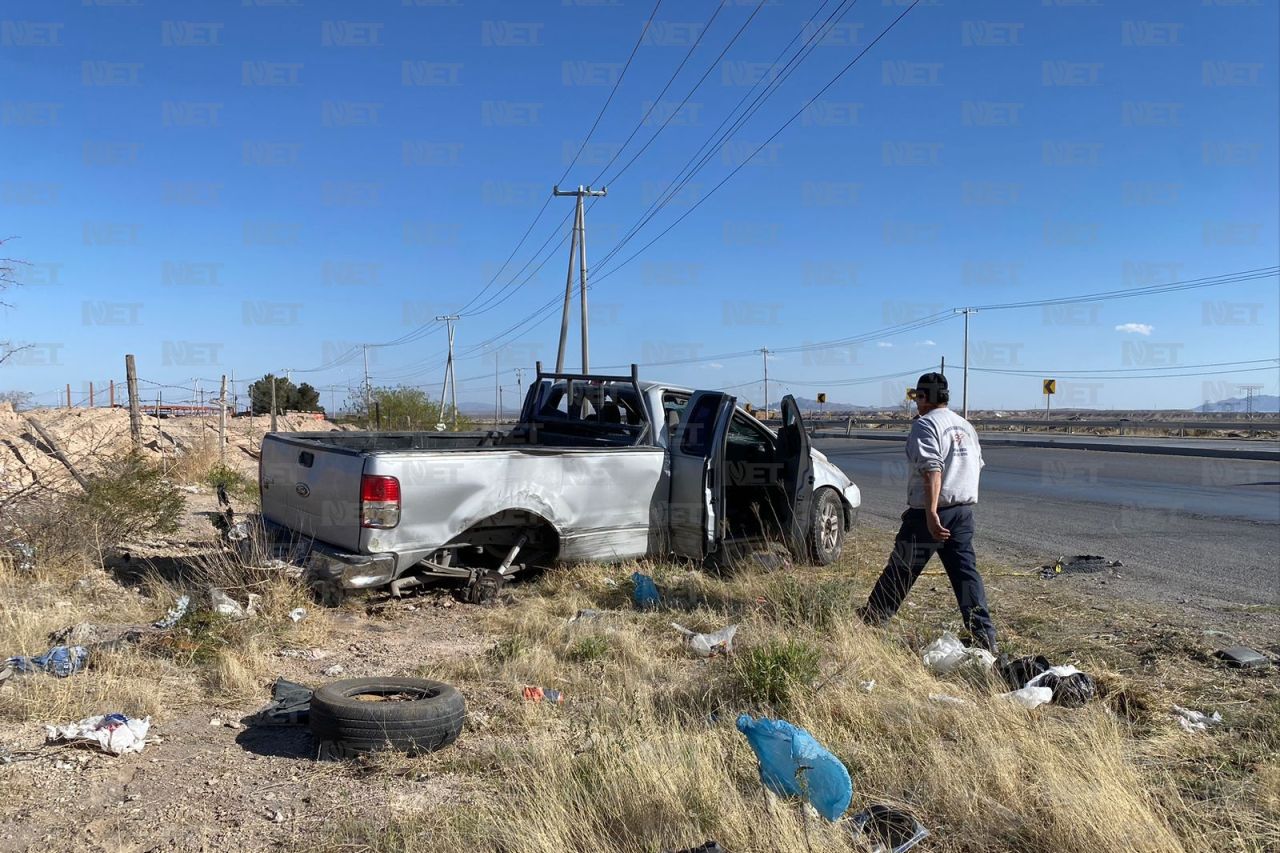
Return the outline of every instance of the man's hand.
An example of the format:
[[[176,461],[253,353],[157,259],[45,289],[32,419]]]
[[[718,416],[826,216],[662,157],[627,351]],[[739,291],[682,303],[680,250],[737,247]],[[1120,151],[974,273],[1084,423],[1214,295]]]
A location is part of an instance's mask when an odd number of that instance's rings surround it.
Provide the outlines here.
[[[950,531],[946,528],[942,526],[939,515],[936,510],[926,511],[926,519],[929,532],[935,541],[945,541],[950,538]]]

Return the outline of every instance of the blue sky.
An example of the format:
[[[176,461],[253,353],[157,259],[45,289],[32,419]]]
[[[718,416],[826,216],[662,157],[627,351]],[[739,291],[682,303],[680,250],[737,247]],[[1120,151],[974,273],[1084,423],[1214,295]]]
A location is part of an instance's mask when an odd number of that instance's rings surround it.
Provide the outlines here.
[[[820,43],[675,198],[608,263],[603,259],[757,80],[766,89],[783,46],[802,43],[840,2],[665,0],[566,184],[611,178],[671,115],[673,119],[588,212],[592,367],[654,362],[642,374],[698,387],[728,387],[758,403],[762,357],[749,351],[770,347],[770,397],[784,391],[870,405],[899,401],[908,375],[946,359],[949,376],[962,360],[962,319],[822,347],[949,309],[1155,285],[1277,264],[1278,11],[1276,1],[921,3],[771,143],[769,137],[910,4],[864,0],[833,21]],[[361,343],[410,342],[368,350],[373,383],[439,385],[446,337],[431,318],[467,306],[457,331],[462,399],[492,402],[495,355],[506,395],[515,392],[516,368],[555,360],[559,312],[534,313],[563,292],[569,198],[553,199],[508,267],[496,275],[582,143],[655,4],[650,0],[439,0],[163,2],[7,2],[1,12],[0,235],[12,237],[3,254],[28,261],[0,319],[0,339],[27,346],[0,368],[0,389],[27,389],[52,404],[70,382],[75,400],[123,373],[124,353],[136,353],[146,397],[163,384],[169,400],[232,372],[238,381],[289,368],[336,400],[362,377]],[[1239,382],[1276,394],[1278,371],[1196,366],[1280,357],[1280,298],[1276,278],[1086,305],[983,311],[971,317],[971,406],[1040,407],[1040,375],[1061,377],[1058,406],[1185,407],[1235,394]],[[701,205],[632,262],[612,270],[701,198]],[[1089,371],[1150,371],[1189,375],[1124,380]],[[648,111],[700,32],[703,39],[665,95]],[[567,363],[579,365],[576,314]],[[711,189],[758,148],[748,164],[711,196]]]

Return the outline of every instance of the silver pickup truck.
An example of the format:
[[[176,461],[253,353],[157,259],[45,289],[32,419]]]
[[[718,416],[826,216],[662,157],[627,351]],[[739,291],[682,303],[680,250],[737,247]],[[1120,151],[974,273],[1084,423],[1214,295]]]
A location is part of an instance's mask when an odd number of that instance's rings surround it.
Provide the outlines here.
[[[325,594],[339,597],[347,590],[389,586],[393,594],[436,578],[462,579],[478,600],[522,568],[563,563],[674,556],[723,564],[764,547],[784,543],[797,559],[825,565],[837,559],[861,502],[858,487],[810,443],[793,397],[782,400],[780,430],[770,430],[721,391],[696,391],[639,380],[634,365],[630,376],[543,373],[540,365],[515,427],[506,433],[356,432],[271,433],[263,439],[259,472],[263,520],[276,538],[304,544],[308,576]]]

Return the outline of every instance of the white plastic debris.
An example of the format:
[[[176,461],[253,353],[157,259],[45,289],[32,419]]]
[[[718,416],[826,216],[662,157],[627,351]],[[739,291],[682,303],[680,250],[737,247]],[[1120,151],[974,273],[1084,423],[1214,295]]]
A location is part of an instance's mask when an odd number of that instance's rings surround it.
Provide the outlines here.
[[[1179,724],[1186,732],[1205,732],[1209,727],[1219,725],[1222,721],[1221,714],[1216,711],[1211,715],[1207,715],[1202,712],[1184,708],[1175,704],[1173,709],[1178,719]]]
[[[63,742],[84,742],[97,743],[104,752],[116,755],[141,752],[145,746],[150,724],[150,716],[143,719],[131,719],[122,714],[115,713],[86,718],[75,723],[61,726],[46,725],[46,739],[48,743]]]
[[[571,624],[583,621],[589,621],[596,620],[606,615],[598,610],[586,608],[578,610],[576,614],[568,619],[568,623]]]
[[[1041,682],[1051,675],[1055,676],[1061,679],[1080,673],[1082,671],[1071,665],[1061,665],[1059,666],[1053,666],[1044,672],[1027,681],[1024,687],[1038,687]]]
[[[671,623],[672,627],[685,636],[685,645],[696,654],[701,657],[707,658],[719,655],[726,655],[732,652],[732,644],[738,625],[730,625],[720,630],[710,634],[696,633],[676,623]]]
[[[247,596],[247,602],[245,608],[245,612],[249,615],[256,615],[261,601],[261,595],[254,593],[249,593]]]
[[[995,664],[995,657],[986,650],[975,648],[966,648],[952,632],[946,630],[940,638],[931,643],[923,650],[922,659],[926,668],[936,675],[945,675],[954,672],[963,666],[967,666],[982,670],[988,670]]]
[[[967,707],[973,705],[970,701],[962,698],[943,694],[929,694],[928,700],[936,704],[953,707]]]
[[[322,674],[326,677],[333,678],[341,675],[345,672],[343,665],[339,664],[334,664],[324,670]]]
[[[876,685],[876,681],[873,678],[868,680],[863,680],[859,682],[859,687],[862,692],[869,693],[875,689]]]
[[[1043,704],[1051,702],[1053,697],[1053,688],[1029,685],[1020,689],[1003,694],[999,697],[1016,702],[1030,711]]]
[[[291,621],[296,623],[301,621],[306,617],[307,613],[306,608],[298,607],[288,613],[288,617]]]
[[[214,613],[231,618],[243,618],[246,614],[244,608],[222,590],[217,588],[210,588],[209,592],[211,607]]]
[[[172,628],[186,613],[190,604],[190,597],[184,594],[177,599],[174,606],[170,610],[166,612],[165,616],[153,623],[153,627],[157,629],[165,629]]]

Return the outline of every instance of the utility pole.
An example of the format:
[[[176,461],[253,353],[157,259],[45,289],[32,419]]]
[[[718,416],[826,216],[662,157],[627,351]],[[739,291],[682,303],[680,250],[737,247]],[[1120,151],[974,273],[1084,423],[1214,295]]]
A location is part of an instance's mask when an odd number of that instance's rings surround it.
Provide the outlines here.
[[[769,411],[768,399],[768,382],[767,359],[770,352],[767,347],[763,347],[759,350],[762,354],[763,364],[763,378],[764,376],[763,391],[764,402],[763,409],[763,419],[767,419]]]
[[[517,380],[517,406],[523,406],[522,380],[524,367],[518,367],[514,370]]]
[[[270,377],[270,432],[277,432],[277,407],[276,392],[277,378],[273,373]]]
[[[969,414],[967,396],[967,385],[969,362],[969,316],[977,311],[972,308],[954,309],[964,315],[964,338],[962,392],[962,415],[967,421]]]
[[[364,365],[364,397],[366,413],[366,427],[371,416],[371,392],[369,376],[368,359],[368,344],[362,345]]]
[[[579,292],[582,359],[582,372],[589,373],[589,318],[587,298],[587,265],[585,239],[585,211],[583,199],[587,197],[603,197],[607,195],[607,187],[597,190],[579,185],[576,190],[560,191],[557,185],[553,189],[553,196],[576,196],[576,204],[571,239],[556,370],[558,374],[564,371],[564,361],[567,343],[575,260],[579,271]]]
[[[495,364],[495,412],[494,425],[496,430],[499,421],[500,405],[500,392],[499,371],[500,351],[495,350],[494,354]]]
[[[451,403],[453,411],[453,425],[456,432],[458,419],[457,412],[456,389],[456,380],[454,374],[453,354],[455,334],[454,322],[460,319],[458,315],[439,315],[434,319],[447,323],[448,345],[448,353],[444,381],[441,396],[441,420],[437,425],[438,430],[443,428],[443,409],[446,390],[451,391]]]
[[[219,459],[220,463],[225,464],[225,455],[226,441],[225,437],[227,413],[226,405],[227,399],[227,377],[224,373],[221,378],[221,386],[219,400],[219,422],[218,431]]]

